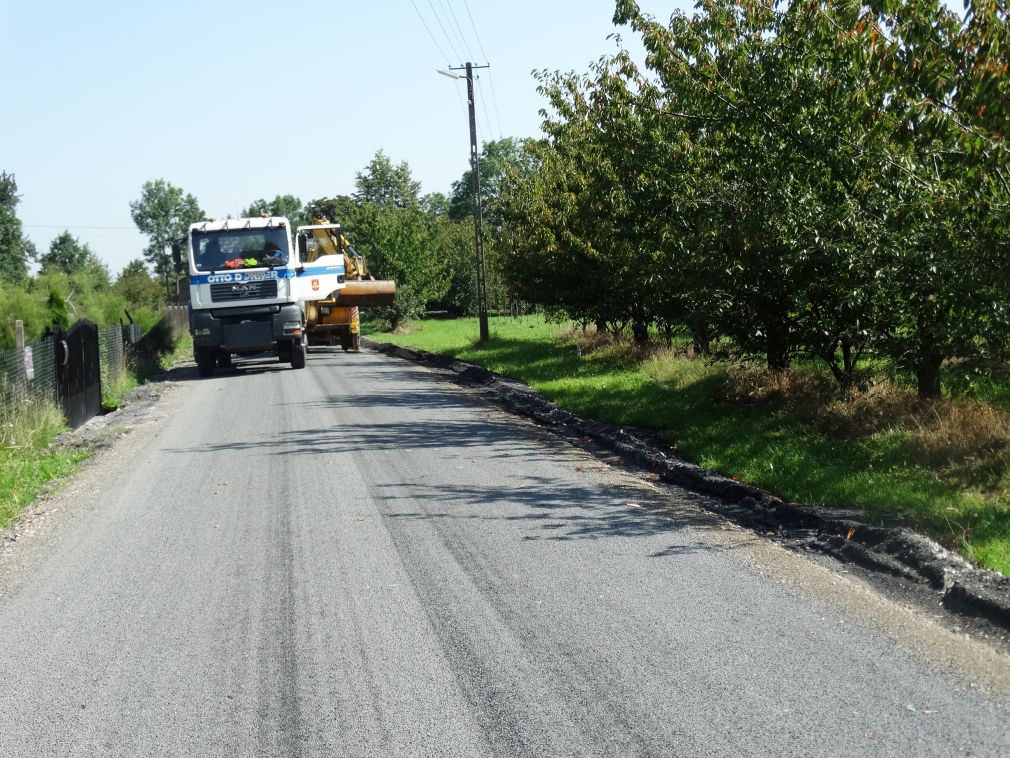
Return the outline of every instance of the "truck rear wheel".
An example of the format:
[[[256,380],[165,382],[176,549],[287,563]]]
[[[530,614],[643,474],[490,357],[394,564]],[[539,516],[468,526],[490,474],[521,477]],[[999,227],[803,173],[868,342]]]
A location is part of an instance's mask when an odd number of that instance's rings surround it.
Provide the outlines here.
[[[194,348],[194,356],[199,376],[204,377],[209,377],[213,375],[217,361],[217,355],[216,351],[206,348]]]
[[[291,355],[290,362],[293,369],[303,369],[306,365],[306,344],[300,341],[291,345]]]
[[[217,364],[219,368],[226,369],[232,368],[233,364],[232,361],[232,357],[231,353],[225,352],[219,352],[217,359]]]

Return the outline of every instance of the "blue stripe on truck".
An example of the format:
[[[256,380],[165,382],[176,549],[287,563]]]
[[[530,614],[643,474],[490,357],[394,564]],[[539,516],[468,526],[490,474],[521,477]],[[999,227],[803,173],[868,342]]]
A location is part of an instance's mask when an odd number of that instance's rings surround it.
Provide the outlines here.
[[[344,265],[335,265],[332,266],[306,267],[300,272],[293,269],[277,269],[265,272],[250,272],[236,271],[191,275],[190,280],[191,284],[236,283],[255,281],[313,277],[329,274],[341,274],[345,273]]]

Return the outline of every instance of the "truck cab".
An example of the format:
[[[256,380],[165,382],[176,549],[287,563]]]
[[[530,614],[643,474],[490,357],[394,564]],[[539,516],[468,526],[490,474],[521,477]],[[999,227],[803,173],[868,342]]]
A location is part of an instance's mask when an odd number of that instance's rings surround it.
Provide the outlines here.
[[[233,356],[272,353],[297,370],[306,366],[306,352],[304,302],[343,288],[345,273],[343,256],[325,256],[305,265],[293,244],[290,222],[283,217],[205,220],[190,226],[187,238],[190,286],[189,322],[194,344],[194,356],[200,376],[211,376],[217,367],[229,367]]]

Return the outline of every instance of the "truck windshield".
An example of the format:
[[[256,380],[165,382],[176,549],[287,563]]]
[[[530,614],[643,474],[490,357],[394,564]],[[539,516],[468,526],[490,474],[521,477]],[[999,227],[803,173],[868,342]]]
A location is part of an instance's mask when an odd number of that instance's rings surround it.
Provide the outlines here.
[[[268,228],[223,230],[205,232],[193,231],[192,236],[193,252],[197,270],[205,271],[286,266],[288,261],[288,240],[286,230],[281,227]]]

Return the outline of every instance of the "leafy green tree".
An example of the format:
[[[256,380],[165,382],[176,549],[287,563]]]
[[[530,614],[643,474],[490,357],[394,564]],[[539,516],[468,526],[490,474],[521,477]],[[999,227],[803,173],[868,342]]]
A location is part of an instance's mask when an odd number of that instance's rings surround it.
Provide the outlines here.
[[[156,280],[152,278],[143,259],[135,259],[127,264],[120,273],[113,286],[114,291],[132,308],[138,308],[144,306],[156,307],[164,302],[164,294],[163,290]]]
[[[97,259],[87,243],[83,243],[68,231],[67,229],[51,241],[49,251],[42,255],[40,262],[43,273],[53,269],[61,270],[67,273],[75,273],[83,270],[90,264],[97,263]]]
[[[493,230],[502,224],[495,210],[495,200],[499,191],[499,185],[506,166],[517,159],[520,148],[520,142],[514,138],[509,137],[498,140],[491,140],[484,143],[479,159],[482,204],[484,208],[483,223]],[[449,199],[449,217],[456,221],[461,221],[473,217],[474,187],[473,169],[467,168],[460,179],[453,182]]]
[[[444,275],[448,284],[446,292],[439,298],[433,298],[429,305],[435,310],[448,310],[452,315],[477,314],[476,265],[474,242],[474,226],[472,220],[456,222],[449,219],[447,215],[427,213],[428,229],[433,241],[435,253],[445,264]],[[488,281],[489,308],[496,308],[492,303],[493,283]],[[490,270],[489,261],[490,245],[485,245],[486,270]]]
[[[319,198],[311,201],[305,205],[304,216],[308,223],[313,223],[317,220],[324,220],[330,223],[340,223],[345,229],[353,230],[353,219],[359,207],[357,201],[349,195],[339,195],[331,198]]]
[[[262,215],[287,217],[295,228],[312,222],[306,218],[305,211],[299,198],[291,195],[278,195],[272,200],[260,199],[255,201],[242,211],[241,216],[246,217],[258,217]]]
[[[657,318],[660,295],[674,286],[663,263],[663,240],[671,217],[659,203],[664,196],[654,174],[647,170],[653,158],[632,153],[636,149],[647,155],[657,141],[655,91],[647,87],[625,54],[596,63],[588,76],[541,72],[538,76],[551,109],[543,123],[544,139],[526,144],[527,159],[509,158],[495,205],[513,245],[505,267],[511,285],[520,298],[558,310],[575,319],[595,322],[600,330],[630,324],[637,342],[647,342],[649,324]]]
[[[420,202],[423,211],[430,216],[435,217],[445,217],[449,216],[450,208],[450,198],[443,193],[439,192],[432,192],[421,197]]]
[[[58,288],[54,287],[50,289],[47,301],[47,306],[49,321],[49,326],[53,329],[65,329],[70,325],[71,321],[66,300],[64,296]]]
[[[22,223],[16,214],[16,208],[20,200],[14,175],[0,170],[0,281],[23,283],[28,277],[28,262],[30,254],[34,249],[23,235]]]
[[[156,276],[160,278],[167,293],[171,294],[173,278],[179,273],[172,259],[171,244],[187,233],[189,225],[206,217],[194,196],[162,179],[147,182],[143,185],[140,198],[130,204],[132,218],[139,230],[148,236],[149,243],[143,254],[153,268]]]
[[[0,281],[0,350],[12,349],[15,344],[15,322],[20,319],[24,325],[26,341],[38,340],[48,323],[45,300],[35,292],[30,291],[22,284],[16,284]]]
[[[356,191],[354,197],[358,203],[382,206],[389,205],[404,208],[417,205],[419,201],[420,183],[413,179],[409,166],[405,161],[394,165],[389,157],[380,149],[375,154],[366,168],[356,174]]]
[[[417,316],[429,302],[440,300],[449,289],[448,262],[443,250],[439,249],[437,237],[433,232],[429,217],[422,208],[417,195],[420,185],[412,177],[409,167],[405,162],[394,167],[380,150],[366,168],[357,174],[354,212],[350,223],[346,224],[358,252],[365,256],[370,270],[376,277],[393,279],[397,284],[396,302],[385,312],[394,328],[403,320]]]
[[[717,291],[722,328],[747,350],[764,350],[772,367],[787,366],[789,353],[799,349],[824,358],[841,381],[851,377],[854,352],[871,345],[914,373],[922,396],[938,396],[940,364],[949,356],[1006,355],[1008,299],[1006,254],[1007,152],[999,117],[989,120],[987,103],[1000,115],[1007,107],[991,97],[1007,89],[1006,69],[996,52],[1007,39],[1006,14],[989,3],[970,2],[969,24],[964,25],[937,0],[885,3],[798,2],[780,8],[761,0],[707,2],[692,18],[676,13],[667,28],[641,14],[635,2],[621,0],[614,19],[642,33],[652,67],[667,92],[678,94],[674,118],[706,120],[706,129],[695,138],[718,159],[709,164],[723,189],[711,197],[709,233],[698,247],[713,271],[726,273]]]

